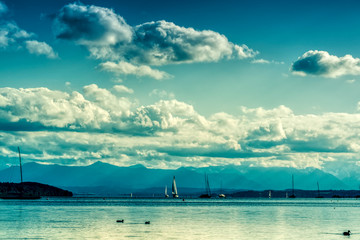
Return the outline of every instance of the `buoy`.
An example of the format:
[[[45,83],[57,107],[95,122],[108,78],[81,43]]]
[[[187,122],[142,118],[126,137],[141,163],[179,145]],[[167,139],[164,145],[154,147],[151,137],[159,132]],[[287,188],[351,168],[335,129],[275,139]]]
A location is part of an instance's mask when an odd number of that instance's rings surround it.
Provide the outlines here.
[[[150,221],[146,221],[145,224],[150,224]]]
[[[351,232],[349,229],[347,232],[343,232],[343,235],[346,236],[350,236]]]
[[[124,219],[120,220],[115,221],[119,223],[124,223]]]

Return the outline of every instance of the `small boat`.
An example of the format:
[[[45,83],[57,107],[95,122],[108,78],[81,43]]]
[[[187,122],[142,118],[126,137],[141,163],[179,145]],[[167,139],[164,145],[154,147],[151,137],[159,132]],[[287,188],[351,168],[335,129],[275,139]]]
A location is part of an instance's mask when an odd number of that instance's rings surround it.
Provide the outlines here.
[[[165,198],[168,198],[169,196],[167,193],[167,184],[165,187]]]
[[[268,194],[269,194],[268,197],[269,195],[269,199],[271,199],[272,195],[271,189]]]
[[[292,195],[289,196],[289,198],[296,198],[294,188],[294,175],[292,175]]]
[[[20,190],[16,191],[11,191],[3,193],[0,194],[0,198],[3,199],[15,199],[26,200],[39,199],[41,198],[40,193],[27,190],[28,191],[24,190],[23,181],[22,166],[21,161],[21,157],[20,148],[18,147],[19,160],[20,164],[20,177],[21,181],[19,185],[20,185]]]
[[[220,198],[226,198],[226,195],[222,193],[223,191],[222,182],[221,180],[220,193],[218,196]]]
[[[207,174],[205,174],[205,189],[206,193],[199,196],[199,198],[211,198],[211,192],[209,184],[209,182]]]
[[[172,192],[173,198],[178,198],[179,197],[178,194],[176,185],[175,176],[173,177],[172,188]]]

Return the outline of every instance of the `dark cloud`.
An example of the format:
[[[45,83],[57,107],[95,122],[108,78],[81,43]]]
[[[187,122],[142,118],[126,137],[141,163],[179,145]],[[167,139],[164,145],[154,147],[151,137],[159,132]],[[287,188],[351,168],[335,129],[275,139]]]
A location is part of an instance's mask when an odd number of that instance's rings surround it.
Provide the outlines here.
[[[131,27],[127,25],[123,18],[117,15],[110,9],[93,6],[88,6],[74,3],[64,6],[57,15],[54,21],[54,29],[57,38],[61,39],[72,40],[85,45],[113,45],[118,43],[131,41],[132,35],[132,31]]]
[[[109,9],[95,6],[91,6],[76,4],[70,4],[63,7],[59,12],[54,21],[54,29],[56,37],[60,39],[72,40],[81,45],[85,45],[94,57],[107,60],[123,60],[137,64],[160,65],[175,63],[206,62],[212,62],[227,58],[251,58],[258,53],[244,45],[237,45],[228,41],[225,36],[211,30],[198,31],[192,28],[187,28],[178,26],[173,23],[164,21],[150,22],[133,27],[127,25],[124,19]]]

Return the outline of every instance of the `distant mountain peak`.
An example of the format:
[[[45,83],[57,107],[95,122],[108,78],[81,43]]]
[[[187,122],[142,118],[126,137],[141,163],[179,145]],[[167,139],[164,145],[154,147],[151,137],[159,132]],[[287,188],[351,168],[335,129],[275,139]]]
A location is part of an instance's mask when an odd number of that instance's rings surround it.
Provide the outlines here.
[[[136,164],[128,167],[133,168],[140,168],[147,169],[144,165],[140,164]]]

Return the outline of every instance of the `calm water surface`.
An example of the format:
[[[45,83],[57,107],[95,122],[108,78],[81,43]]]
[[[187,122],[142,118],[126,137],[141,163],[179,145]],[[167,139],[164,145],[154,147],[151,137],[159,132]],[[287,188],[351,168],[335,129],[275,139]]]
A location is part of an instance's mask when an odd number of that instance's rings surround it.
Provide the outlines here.
[[[342,236],[342,232],[349,229],[353,232],[351,239],[360,239],[360,200],[350,199],[285,199],[281,200],[271,199],[256,200],[252,199],[188,199],[184,202],[180,199],[121,199],[77,198],[66,199],[58,198],[52,198],[48,200],[43,198],[39,200],[0,200],[0,239],[154,239],[296,239],[345,239],[349,237]],[[125,223],[116,223],[116,219],[124,219]],[[145,225],[144,221],[151,221],[151,225]]]

